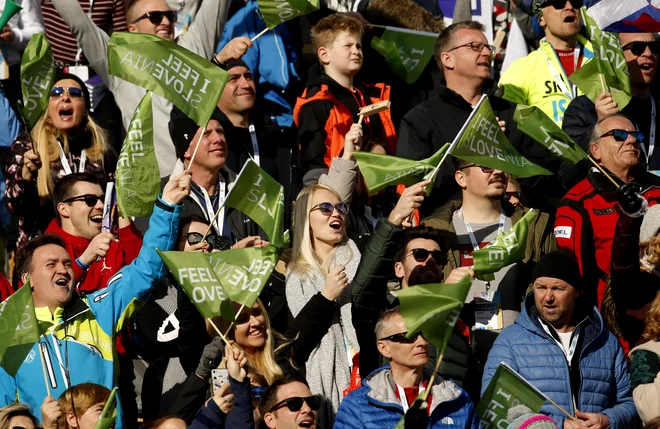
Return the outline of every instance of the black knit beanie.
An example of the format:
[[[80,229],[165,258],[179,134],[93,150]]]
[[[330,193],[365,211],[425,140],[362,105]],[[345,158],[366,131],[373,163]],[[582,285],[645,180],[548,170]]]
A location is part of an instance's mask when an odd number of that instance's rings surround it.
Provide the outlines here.
[[[55,84],[60,81],[66,79],[70,79],[76,81],[79,85],[83,93],[83,97],[85,104],[86,111],[89,112],[90,108],[90,99],[89,92],[86,85],[78,76],[68,73],[58,72],[55,77],[53,87],[56,86]]]
[[[200,126],[177,107],[174,105],[170,114],[169,129],[170,135],[174,144],[177,158],[184,162],[184,155],[192,142],[195,135]],[[216,107],[210,119],[214,119],[221,123],[226,116]]]
[[[541,277],[548,277],[562,280],[574,287],[577,291],[582,290],[583,286],[578,263],[576,259],[571,255],[562,251],[554,251],[543,256],[536,265],[533,274],[533,281]]]

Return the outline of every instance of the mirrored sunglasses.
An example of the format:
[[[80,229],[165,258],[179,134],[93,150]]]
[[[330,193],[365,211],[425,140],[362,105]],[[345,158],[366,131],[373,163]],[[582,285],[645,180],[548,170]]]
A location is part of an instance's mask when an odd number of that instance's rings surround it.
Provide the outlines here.
[[[51,91],[50,97],[56,98],[64,96],[65,91],[69,97],[74,98],[83,98],[83,93],[82,89],[75,87],[70,87],[66,88],[57,86],[52,88]]]
[[[325,216],[331,216],[335,209],[342,215],[347,215],[349,209],[347,204],[343,203],[339,203],[335,205],[329,202],[323,202],[311,208],[310,212],[318,210]]]
[[[630,134],[638,143],[643,143],[644,139],[644,133],[637,131],[630,131],[619,129],[615,129],[607,132],[601,135],[600,138],[611,136],[613,137],[615,141],[620,142],[625,142]]]

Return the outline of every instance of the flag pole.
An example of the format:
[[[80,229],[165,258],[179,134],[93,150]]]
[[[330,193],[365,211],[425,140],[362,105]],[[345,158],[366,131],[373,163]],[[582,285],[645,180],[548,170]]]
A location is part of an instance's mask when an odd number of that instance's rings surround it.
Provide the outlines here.
[[[233,351],[237,352],[236,351],[233,347],[228,341],[225,335],[222,334],[222,333],[217,326],[213,321],[212,318],[206,318],[206,319],[214,329],[218,335],[219,335],[226,345],[230,347]]]
[[[251,39],[252,42],[256,41],[257,39],[263,35],[268,31],[271,30],[267,27],[258,34],[252,38]]]
[[[605,81],[603,73],[599,73],[599,78],[601,85],[602,91],[605,92],[610,92],[608,87]]]
[[[423,399],[421,400],[426,401],[430,392],[432,388],[435,377],[439,370],[441,362],[442,362],[444,353],[443,353],[438,356],[438,357],[436,361],[436,364],[432,375],[423,394]]]
[[[187,172],[190,172],[192,165],[198,150],[206,128],[206,126],[202,127],[200,127],[200,136],[197,141],[196,145],[188,166]]]
[[[588,155],[588,159],[608,178],[615,186],[618,189],[620,186],[606,171],[601,167],[595,159],[590,156],[592,155]]]
[[[242,304],[237,313],[236,313],[234,318],[237,319],[245,307],[245,304]],[[226,336],[230,334],[229,333],[234,326],[235,325],[235,321],[232,321],[228,329],[227,330],[224,335]]]
[[[205,232],[201,241],[204,241],[207,237],[213,227],[214,223],[216,220],[221,210],[223,209],[226,198],[224,198],[222,203],[220,204],[218,209],[215,213],[213,217],[210,221],[209,225],[207,228],[206,232]],[[222,231],[218,231],[218,234],[222,234]]]
[[[38,345],[39,351],[42,368],[42,370],[44,377],[45,384],[47,392],[47,396],[51,396],[50,388],[48,380],[46,368],[40,339],[39,338]]]

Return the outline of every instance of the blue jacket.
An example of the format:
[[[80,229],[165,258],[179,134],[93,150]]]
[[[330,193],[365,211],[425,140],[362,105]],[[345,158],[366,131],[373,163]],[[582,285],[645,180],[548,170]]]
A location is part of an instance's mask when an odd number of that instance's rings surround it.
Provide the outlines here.
[[[4,369],[0,368],[0,406],[8,405],[17,400],[30,406],[39,420],[41,415],[38,411],[47,393],[40,355],[39,345],[42,350],[51,397],[57,398],[70,386],[85,382],[91,382],[103,385],[111,389],[116,385],[117,372],[114,360],[116,336],[130,317],[139,307],[140,301],[146,301],[156,280],[166,274],[166,269],[156,249],[171,250],[177,241],[178,226],[182,205],[170,206],[158,198],[139,255],[133,262],[116,273],[108,282],[107,287],[82,298],[75,294],[65,308],[58,308],[53,315],[47,307],[35,309],[41,335],[38,343],[34,344],[18,369],[15,377],[11,377]],[[117,429],[122,427],[121,410],[118,405],[120,416],[117,420]]]
[[[603,326],[602,318],[597,309],[593,307],[578,326],[580,330],[580,339],[575,353],[579,355],[579,359],[573,358],[573,365],[579,365],[579,372],[574,371],[575,375],[579,375],[579,388],[577,402],[578,409],[583,412],[605,414],[609,419],[611,429],[623,428],[628,429],[640,425],[632,397],[628,369],[621,346],[613,334]],[[482,396],[485,391],[500,362],[505,362],[556,403],[574,416],[571,382],[571,375],[565,354],[555,341],[542,327],[536,310],[533,292],[527,296],[523,310],[513,325],[506,328],[500,333],[490,352],[485,366],[482,384]],[[563,426],[564,414],[547,402],[542,407],[541,412],[553,418],[561,429]],[[575,308],[580,309],[579,301]]]
[[[395,393],[395,384],[388,364],[371,373],[367,378],[362,381],[362,386],[348,394],[341,403],[336,416],[334,429],[354,428],[358,429],[382,429],[393,428],[404,416],[403,408]],[[431,392],[431,412],[428,428],[437,429],[479,428],[479,420],[476,414],[474,405],[466,393],[451,381],[437,377]]]

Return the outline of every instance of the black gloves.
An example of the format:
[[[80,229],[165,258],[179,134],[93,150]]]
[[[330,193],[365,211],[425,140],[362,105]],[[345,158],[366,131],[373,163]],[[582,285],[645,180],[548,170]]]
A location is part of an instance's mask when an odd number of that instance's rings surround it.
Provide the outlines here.
[[[639,184],[632,182],[628,182],[619,187],[616,192],[616,197],[620,207],[627,215],[633,218],[643,216],[646,211],[648,204],[645,199],[641,196],[642,188]]]
[[[204,348],[203,353],[198,366],[195,372],[199,377],[206,380],[210,379],[212,370],[217,368],[221,361],[224,355],[224,344],[222,338],[218,336],[213,339],[211,343],[207,344]]]
[[[406,413],[404,417],[404,429],[426,428],[429,424],[428,407],[428,403],[420,399],[416,399],[413,404]]]

